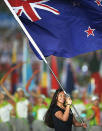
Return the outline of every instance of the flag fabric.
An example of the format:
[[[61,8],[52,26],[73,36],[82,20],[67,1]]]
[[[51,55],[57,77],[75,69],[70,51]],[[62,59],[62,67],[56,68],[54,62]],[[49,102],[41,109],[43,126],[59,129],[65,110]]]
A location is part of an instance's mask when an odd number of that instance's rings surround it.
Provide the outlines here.
[[[51,89],[51,75],[50,70],[51,69],[47,68],[48,80],[48,87],[47,90],[49,95],[51,92],[50,93]]]
[[[11,5],[17,14],[20,18],[22,22],[34,40],[44,55],[44,56],[48,56],[53,55],[63,57],[73,57],[84,53],[91,52],[97,50],[102,49],[102,0],[8,0]],[[38,55],[31,42],[30,45],[34,52]]]
[[[89,69],[91,73],[92,74],[99,71],[100,65],[100,61],[98,57],[96,52],[94,52],[89,64]]]
[[[75,81],[74,74],[72,68],[71,62],[70,59],[65,59],[64,62],[63,69],[62,76],[61,80],[63,85],[64,85],[65,89],[65,91],[69,94],[73,93],[72,92],[75,88]]]
[[[18,45],[17,41],[14,41],[13,47],[12,50],[12,64],[16,64],[17,62],[17,45]]]
[[[99,73],[102,78],[102,60],[101,60],[99,69]]]
[[[51,68],[58,79],[59,76],[58,75],[58,68],[57,61],[55,56],[51,56]],[[58,83],[52,73],[51,76],[51,89],[53,89],[57,90],[59,88],[59,84]]]
[[[41,84],[40,85],[41,89],[41,93],[46,95],[47,97],[48,93],[48,71],[47,73],[48,69],[47,65],[43,62],[41,68],[42,72],[41,70]]]
[[[23,88],[26,93],[26,89],[25,88],[28,81],[31,77],[33,73],[32,70],[32,66],[30,60],[29,52],[27,48],[27,41],[28,40],[24,39],[23,48],[23,61],[26,62],[27,62],[27,63],[23,65],[22,70],[22,78],[23,82],[22,80],[23,86]],[[29,89],[27,90],[31,90],[30,91],[34,89],[36,87],[34,81],[35,80],[32,80],[29,86]]]
[[[94,93],[98,95],[100,99],[102,96],[102,78],[99,73],[100,72],[96,72],[92,74],[91,77],[93,79],[94,79],[95,86]]]
[[[16,91],[17,86],[19,79],[19,75],[17,70],[14,70],[11,74],[11,87],[10,91],[13,95]],[[17,46],[18,44],[16,40],[15,40],[13,44],[12,53],[12,69],[17,63]]]
[[[90,82],[88,85],[88,89],[87,90],[89,95],[93,95],[95,90],[95,80],[96,79],[92,78],[91,77]]]
[[[67,73],[67,69],[68,65],[67,67],[68,63],[68,60],[66,58],[63,63],[63,67],[61,77],[61,82],[65,88],[66,85]]]
[[[20,63],[10,68],[8,72],[4,75],[0,81],[0,84],[3,84],[9,75],[11,73],[15,70],[17,69],[25,63]]]

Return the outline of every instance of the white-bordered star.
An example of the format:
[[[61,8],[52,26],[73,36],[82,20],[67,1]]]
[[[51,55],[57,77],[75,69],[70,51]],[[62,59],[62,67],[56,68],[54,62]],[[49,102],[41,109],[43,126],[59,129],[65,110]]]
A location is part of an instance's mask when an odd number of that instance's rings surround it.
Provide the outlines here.
[[[102,0],[95,0],[95,2],[98,6],[102,6],[101,1],[102,3]]]
[[[84,31],[87,33],[87,37],[91,36],[90,35],[94,36],[94,33],[92,33],[96,30],[95,29],[91,29],[90,25],[88,28],[89,29]]]

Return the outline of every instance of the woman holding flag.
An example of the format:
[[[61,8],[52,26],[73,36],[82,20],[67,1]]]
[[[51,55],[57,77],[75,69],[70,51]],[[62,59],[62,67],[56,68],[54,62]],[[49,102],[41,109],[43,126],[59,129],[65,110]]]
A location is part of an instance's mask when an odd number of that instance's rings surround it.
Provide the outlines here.
[[[60,87],[58,90],[57,89],[52,99],[52,101],[48,110],[45,116],[44,120],[46,125],[52,128],[55,128],[55,131],[72,131],[72,125],[79,127],[83,127],[85,128],[88,126],[84,123],[79,123],[75,118],[72,112],[70,107],[72,103],[72,100],[68,97],[67,99],[64,92]]]

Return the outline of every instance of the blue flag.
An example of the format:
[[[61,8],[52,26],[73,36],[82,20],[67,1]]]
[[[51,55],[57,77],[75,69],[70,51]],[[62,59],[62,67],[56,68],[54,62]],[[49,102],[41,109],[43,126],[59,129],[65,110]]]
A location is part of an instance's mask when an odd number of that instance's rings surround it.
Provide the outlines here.
[[[31,77],[33,73],[32,68],[32,66],[30,58],[29,50],[27,48],[27,41],[28,40],[24,39],[23,46],[23,61],[26,62],[24,61],[28,62],[22,66],[22,79],[23,81],[22,82],[24,91],[26,92],[24,93],[27,93],[27,96],[28,94],[25,87],[26,87],[26,85]],[[31,90],[35,89],[36,86],[34,80],[32,80],[29,86],[29,91],[33,91]]]
[[[97,50],[102,49],[102,0],[50,0],[25,0],[21,1],[17,0],[8,0],[13,8],[20,17],[21,20],[28,31],[42,52],[46,57],[52,55],[62,57],[73,57],[84,53],[91,52]],[[38,55],[38,54],[32,44],[31,42],[30,45],[34,52]]]

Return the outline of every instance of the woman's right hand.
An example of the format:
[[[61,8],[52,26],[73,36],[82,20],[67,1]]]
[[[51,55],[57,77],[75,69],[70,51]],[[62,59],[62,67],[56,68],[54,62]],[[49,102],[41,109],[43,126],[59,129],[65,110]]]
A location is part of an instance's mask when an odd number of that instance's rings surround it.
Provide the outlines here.
[[[72,101],[70,97],[67,97],[66,100],[66,104],[70,104],[71,106],[72,102]]]

